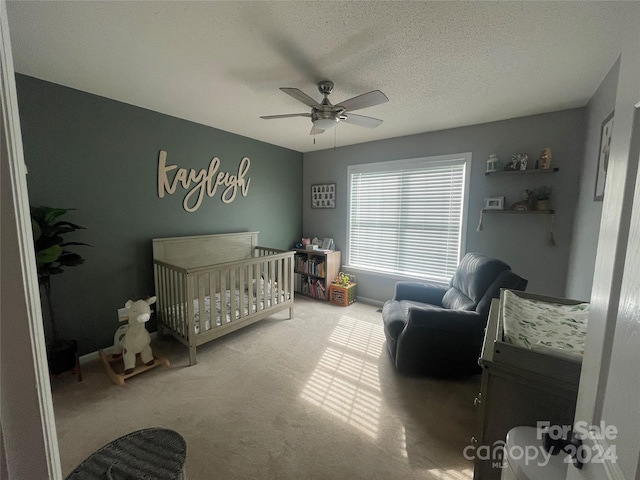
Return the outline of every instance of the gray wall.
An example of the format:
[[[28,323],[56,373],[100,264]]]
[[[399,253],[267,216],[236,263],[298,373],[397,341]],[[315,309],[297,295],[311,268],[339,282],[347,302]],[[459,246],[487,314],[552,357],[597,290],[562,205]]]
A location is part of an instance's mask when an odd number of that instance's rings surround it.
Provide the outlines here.
[[[79,340],[81,354],[108,346],[118,325],[116,312],[127,300],[145,297],[154,293],[151,248],[151,238],[242,231],[260,231],[260,244],[280,248],[291,248],[302,232],[302,154],[255,140],[21,75],[17,75],[17,88],[31,204],[78,209],[61,218],[85,226],[86,230],[72,233],[65,239],[89,243],[92,247],[75,247],[75,251],[84,256],[87,262],[52,279],[53,298],[62,336]],[[246,156],[252,161],[248,175],[251,181],[247,197],[238,194],[231,204],[222,203],[219,190],[214,198],[205,197],[200,208],[191,214],[182,209],[182,202],[186,191],[179,188],[175,194],[159,199],[157,193],[157,172],[158,154],[161,149],[168,151],[168,162],[189,169],[207,168],[213,155],[221,159],[221,171],[236,172],[241,159]]]
[[[599,154],[601,129],[602,123],[614,110],[617,90],[619,67],[619,59],[608,73],[586,107],[586,130],[584,152],[580,178],[580,188],[576,213],[574,220],[572,244],[570,252],[566,293],[568,297],[577,299],[590,300],[592,287],[596,253],[602,210],[602,201],[594,201],[594,194]]]
[[[551,113],[343,147],[304,154],[303,233],[305,237],[333,237],[338,249],[344,251],[346,247],[347,213],[347,165],[466,152],[472,152],[469,205],[466,226],[466,251],[475,251],[500,258],[510,264],[513,270],[529,280],[528,291],[558,296],[564,295],[578,189],[578,179],[583,155],[584,109],[580,108]],[[485,215],[483,232],[476,232],[484,196],[505,195],[507,206],[519,201],[521,192],[544,184],[554,186],[552,204],[556,211],[554,231],[556,246],[551,246],[548,241],[549,216],[544,215]],[[533,164],[545,147],[551,148],[553,158],[551,166],[561,168],[557,174],[513,176],[485,176],[486,161],[491,153],[496,153],[501,160],[508,160],[513,154],[527,152]],[[358,296],[382,302],[391,297],[396,279],[354,271],[358,276]],[[317,183],[331,183],[337,183],[337,207],[333,209],[310,209],[310,185]],[[345,124],[337,128],[357,128]],[[343,264],[348,261],[343,253]]]

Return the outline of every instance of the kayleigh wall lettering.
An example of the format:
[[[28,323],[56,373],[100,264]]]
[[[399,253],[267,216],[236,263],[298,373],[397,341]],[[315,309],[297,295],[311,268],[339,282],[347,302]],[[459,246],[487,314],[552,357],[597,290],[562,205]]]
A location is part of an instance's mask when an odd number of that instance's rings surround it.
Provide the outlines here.
[[[246,197],[250,186],[250,178],[246,176],[250,167],[250,158],[244,157],[240,162],[236,174],[220,171],[220,160],[217,156],[211,159],[208,169],[184,169],[172,164],[167,164],[167,151],[161,150],[159,154],[158,165],[158,198],[164,198],[165,194],[174,194],[179,184],[184,190],[188,190],[183,201],[183,209],[188,212],[194,212],[200,207],[205,194],[209,197],[215,196],[219,186],[223,188],[220,197],[223,203],[230,203],[234,201],[239,189],[242,196]]]

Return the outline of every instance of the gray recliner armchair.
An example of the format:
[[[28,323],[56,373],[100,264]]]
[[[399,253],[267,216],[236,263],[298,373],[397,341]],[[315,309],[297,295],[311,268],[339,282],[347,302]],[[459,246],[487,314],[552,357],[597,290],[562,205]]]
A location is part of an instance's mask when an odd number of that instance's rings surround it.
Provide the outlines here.
[[[443,287],[427,283],[413,282],[397,282],[394,298],[385,303],[382,311],[387,347],[397,369],[402,372],[423,374],[440,377],[471,375],[481,372],[477,362],[480,356],[491,300],[499,297],[500,289],[526,290],[527,280],[512,272],[509,265],[499,260],[476,253],[469,253],[464,256],[448,286]]]

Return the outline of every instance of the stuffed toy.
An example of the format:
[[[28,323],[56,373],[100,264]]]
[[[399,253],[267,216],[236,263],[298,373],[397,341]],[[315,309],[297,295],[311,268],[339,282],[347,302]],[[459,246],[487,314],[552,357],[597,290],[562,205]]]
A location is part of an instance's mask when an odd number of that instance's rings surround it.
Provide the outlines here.
[[[138,300],[136,301],[128,300],[125,305],[128,310],[128,323],[119,327],[114,336],[114,341],[113,358],[118,358],[122,353],[124,362],[124,374],[130,374],[135,370],[136,360],[136,355],[139,353],[143,363],[148,366],[154,364],[154,359],[150,345],[150,336],[145,327],[145,323],[150,319],[151,310],[150,305],[156,302],[156,297],[154,296],[144,300]]]

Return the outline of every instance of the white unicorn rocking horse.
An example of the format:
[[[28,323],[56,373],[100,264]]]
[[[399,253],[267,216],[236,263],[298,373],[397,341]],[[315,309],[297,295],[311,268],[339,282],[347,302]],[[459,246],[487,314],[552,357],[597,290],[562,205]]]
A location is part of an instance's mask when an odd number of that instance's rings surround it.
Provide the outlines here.
[[[151,306],[156,300],[156,296],[143,300],[127,300],[126,305],[128,322],[118,328],[114,336],[113,353],[107,358],[102,350],[98,351],[110,378],[118,385],[124,385],[125,379],[159,365],[169,366],[169,361],[165,358],[158,357],[153,354],[150,344],[151,338],[145,326],[151,316]],[[116,373],[110,364],[121,359],[124,363],[124,373]],[[138,353],[143,364],[143,367],[136,368],[136,363]]]

